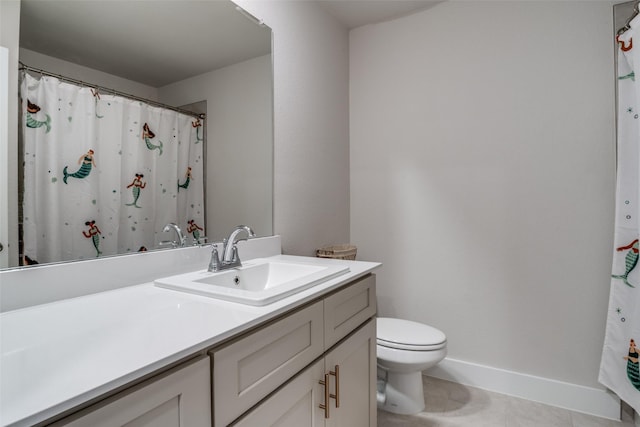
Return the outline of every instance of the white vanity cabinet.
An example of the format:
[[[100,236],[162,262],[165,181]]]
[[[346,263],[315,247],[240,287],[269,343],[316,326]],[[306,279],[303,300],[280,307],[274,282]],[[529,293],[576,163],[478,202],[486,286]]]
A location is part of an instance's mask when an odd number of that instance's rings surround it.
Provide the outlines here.
[[[376,425],[375,386],[375,337],[375,320],[371,319],[359,330],[333,349],[323,358],[314,363],[237,421],[233,427],[315,427],[324,426],[328,427],[347,426],[351,427],[366,426],[372,427]]]
[[[266,326],[222,348],[211,351],[213,367],[213,398],[214,426],[226,426],[274,390],[308,365],[323,352],[323,305],[321,300],[311,305]]]
[[[376,377],[375,276],[369,275],[311,305],[301,309],[220,349],[211,352],[213,364],[213,397],[214,427],[231,425],[246,427],[329,426],[376,427]]]
[[[160,375],[160,378],[153,378],[137,386],[127,389],[107,400],[74,414],[55,423],[51,426],[91,427],[211,427],[210,372],[210,363],[208,358],[203,356]]]

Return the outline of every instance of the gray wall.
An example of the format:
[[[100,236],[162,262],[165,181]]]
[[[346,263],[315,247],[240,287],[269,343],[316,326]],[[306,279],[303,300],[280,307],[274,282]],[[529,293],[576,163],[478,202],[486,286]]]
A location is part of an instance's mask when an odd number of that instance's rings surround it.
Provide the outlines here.
[[[222,241],[234,227],[240,224],[250,225],[259,236],[272,235],[273,229],[272,200],[273,150],[272,138],[273,130],[272,55],[264,55],[159,88],[159,100],[170,105],[185,105],[206,99],[207,166],[206,177],[206,234],[210,241]]]
[[[379,313],[430,323],[447,333],[450,358],[598,388],[597,377],[605,325],[611,269],[615,180],[613,35],[611,2],[603,1],[564,2],[444,2],[426,11],[391,22],[359,28],[351,32],[351,237],[363,258],[381,261],[384,265],[378,276]]]
[[[263,21],[273,29],[274,88],[274,233],[282,235],[283,253],[301,255],[313,255],[316,248],[324,245],[349,242],[349,154],[348,31],[315,3],[300,1],[276,1],[236,0],[238,4]]]

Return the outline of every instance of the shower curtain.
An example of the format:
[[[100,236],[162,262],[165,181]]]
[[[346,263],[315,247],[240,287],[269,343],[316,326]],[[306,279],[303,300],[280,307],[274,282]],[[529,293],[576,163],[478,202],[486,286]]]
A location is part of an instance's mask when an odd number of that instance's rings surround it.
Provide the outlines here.
[[[623,400],[632,406],[636,412],[640,412],[640,389],[639,352],[637,344],[640,339],[640,270],[637,265],[640,254],[640,116],[640,80],[635,76],[640,76],[640,46],[633,46],[634,33],[640,31],[640,16],[630,22],[630,29],[617,37],[618,53],[618,99],[617,184],[614,250],[607,325],[599,376],[599,381],[613,391]],[[640,35],[636,39],[640,44]]]
[[[24,150],[23,253],[32,260],[42,262],[93,258],[99,256],[156,249],[160,241],[175,238],[162,232],[165,224],[174,222],[196,239],[204,235],[203,145],[198,136],[199,122],[194,117],[119,96],[102,94],[92,88],[67,83],[53,77],[42,76],[38,79],[24,72],[20,90]]]

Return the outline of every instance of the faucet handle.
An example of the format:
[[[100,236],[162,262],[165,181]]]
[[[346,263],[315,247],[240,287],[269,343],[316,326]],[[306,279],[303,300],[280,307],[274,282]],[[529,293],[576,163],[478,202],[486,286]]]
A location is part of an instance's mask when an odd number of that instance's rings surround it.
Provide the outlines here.
[[[218,251],[215,243],[212,244],[212,249],[210,262],[208,267],[208,271],[211,272],[215,272],[219,270],[220,268],[220,261]]]

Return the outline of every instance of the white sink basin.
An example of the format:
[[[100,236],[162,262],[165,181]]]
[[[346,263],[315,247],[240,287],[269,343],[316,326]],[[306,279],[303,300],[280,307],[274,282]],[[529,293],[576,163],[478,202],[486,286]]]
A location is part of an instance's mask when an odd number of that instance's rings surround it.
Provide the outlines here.
[[[276,260],[265,258],[260,258],[244,262],[242,267],[232,269],[214,273],[204,270],[172,276],[155,280],[156,286],[252,305],[260,306],[269,304],[348,272],[350,267],[341,265],[323,265],[319,263]]]

